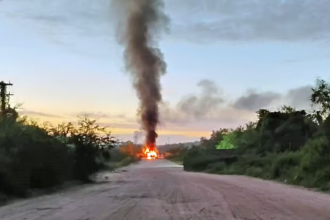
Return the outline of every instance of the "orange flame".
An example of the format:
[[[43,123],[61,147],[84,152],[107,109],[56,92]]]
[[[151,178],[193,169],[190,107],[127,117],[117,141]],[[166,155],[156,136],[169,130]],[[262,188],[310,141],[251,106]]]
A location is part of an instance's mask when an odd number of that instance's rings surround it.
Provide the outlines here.
[[[147,157],[147,159],[157,158],[158,155],[156,150],[154,146],[146,146],[144,152]]]

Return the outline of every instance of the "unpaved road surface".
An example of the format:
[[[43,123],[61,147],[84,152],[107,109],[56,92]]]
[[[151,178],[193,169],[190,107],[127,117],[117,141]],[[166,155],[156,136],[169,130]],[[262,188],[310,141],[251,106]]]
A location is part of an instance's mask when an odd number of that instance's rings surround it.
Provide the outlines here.
[[[121,172],[109,174],[100,174],[99,179],[104,181],[94,185],[78,187],[55,194],[21,201],[0,208],[0,220],[107,220],[196,220],[232,220],[237,219],[244,220],[330,220],[330,196],[298,188],[251,178],[238,176],[224,176],[184,172],[181,167],[165,160],[156,160],[152,161],[142,161],[138,164],[126,168]],[[108,175],[107,179],[102,175]]]

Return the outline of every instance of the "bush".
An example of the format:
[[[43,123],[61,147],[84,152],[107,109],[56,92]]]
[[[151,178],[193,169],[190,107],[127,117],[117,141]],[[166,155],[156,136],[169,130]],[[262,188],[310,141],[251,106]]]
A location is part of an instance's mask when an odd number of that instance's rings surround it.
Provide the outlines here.
[[[35,123],[31,123],[25,119],[17,121],[4,119],[0,120],[0,190],[5,193],[21,196],[26,196],[30,189],[40,189],[52,187],[62,184],[66,181],[76,179],[84,181],[89,181],[90,175],[105,167],[105,163],[109,157],[109,150],[115,142],[110,134],[105,132],[105,135],[99,132],[106,131],[95,123],[96,121],[85,118],[78,120],[78,127],[74,128],[71,123],[65,124],[55,127],[41,127]]]
[[[271,176],[269,176],[273,179],[289,179],[293,181],[300,175],[299,172],[299,168],[301,160],[301,153],[293,152],[288,152],[286,153],[274,155],[274,158],[272,164],[271,172]]]
[[[220,162],[226,163],[227,165],[231,164],[236,161],[236,151],[234,150],[205,150],[198,147],[194,147],[185,154],[183,161],[184,169],[188,171],[201,171],[207,169],[207,167],[211,164],[215,163]]]
[[[301,181],[303,185],[310,187],[329,185],[330,181],[330,145],[329,141],[327,137],[321,136],[322,137],[317,137],[308,141],[303,148],[302,152],[301,167],[301,171],[303,176]]]
[[[210,163],[216,162],[218,158],[213,155],[207,155],[205,150],[200,149],[196,148],[194,148],[187,152],[187,153],[184,157],[183,161],[184,169],[188,171],[190,170],[199,171],[205,170]]]
[[[70,161],[71,159],[68,153],[68,149],[63,144],[52,137],[47,135],[47,133],[38,127],[16,123],[6,124],[8,123],[2,120],[2,132],[0,138],[0,145],[2,153],[2,157],[1,161],[6,168],[1,171],[1,187],[5,192],[15,194],[24,195],[29,188],[40,188],[49,187],[60,184],[69,178],[70,178]],[[3,129],[5,125],[6,129]]]

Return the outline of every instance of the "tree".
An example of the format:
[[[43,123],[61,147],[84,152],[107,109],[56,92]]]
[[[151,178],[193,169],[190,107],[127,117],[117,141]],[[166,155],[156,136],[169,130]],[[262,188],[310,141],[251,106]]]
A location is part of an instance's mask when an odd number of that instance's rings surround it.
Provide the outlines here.
[[[280,112],[287,113],[292,113],[296,111],[296,109],[292,107],[287,105],[283,105],[279,110]]]
[[[93,120],[86,117],[81,117],[83,118],[79,118],[78,126],[74,128],[72,123],[62,124],[56,127],[50,128],[51,134],[57,137],[61,137],[66,143],[73,143],[74,147],[73,151],[74,163],[74,176],[78,179],[84,181],[89,181],[89,176],[94,173],[103,168],[102,158],[110,159],[110,149],[114,148],[116,141],[115,139],[107,129],[106,127],[102,127],[98,125],[96,120]]]
[[[226,129],[221,128],[221,129],[214,131],[212,131],[212,134],[211,134],[209,139],[203,139],[203,142],[201,142],[202,146],[206,147],[204,148],[212,149],[216,148],[216,145],[224,139],[222,138],[230,132],[230,130],[225,128]]]
[[[235,131],[234,131],[232,132],[231,132],[223,136],[223,140],[221,142],[220,141],[216,147],[218,149],[232,149],[236,148],[234,144],[235,138],[236,140],[237,135]]]
[[[323,117],[327,117],[329,115],[330,109],[330,84],[325,81],[321,79],[317,79],[316,84],[316,85],[313,89],[312,87],[312,92],[311,99],[312,105],[316,106],[320,106],[321,108],[320,112],[319,112]]]

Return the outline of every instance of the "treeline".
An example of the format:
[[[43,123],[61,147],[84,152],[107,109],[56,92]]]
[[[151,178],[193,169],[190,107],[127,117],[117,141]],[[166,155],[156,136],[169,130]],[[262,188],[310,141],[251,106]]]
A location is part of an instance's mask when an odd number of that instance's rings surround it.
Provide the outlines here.
[[[181,143],[179,144],[172,144],[170,149],[165,152],[165,158],[174,162],[181,163],[182,163],[185,155],[191,147],[195,146],[193,145],[191,145],[187,146]]]
[[[293,184],[301,185],[312,188],[318,188],[324,190],[330,190],[330,85],[323,80],[318,80],[312,91],[310,99],[311,103],[316,110],[309,112],[302,110],[297,110],[288,106],[283,106],[279,111],[271,111],[264,109],[257,111],[258,120],[247,124],[234,129],[221,129],[213,132],[210,138],[201,138],[201,146],[195,147],[189,150],[183,151],[184,157],[184,167],[186,170],[199,171],[222,174],[233,174],[246,175],[268,179],[274,179]]]
[[[157,147],[159,151],[163,153],[168,152],[172,152],[173,150],[176,151],[176,149],[181,148],[192,148],[190,147],[199,145],[199,141],[196,141],[192,142],[188,142],[178,143],[174,143],[163,145],[158,145]]]
[[[20,196],[28,196],[32,189],[43,189],[58,186],[69,181],[77,180],[80,182],[91,182],[91,175],[106,167],[110,164],[116,162],[123,162],[125,165],[137,159],[134,156],[115,149],[117,141],[106,128],[99,126],[96,120],[92,120],[85,117],[79,118],[77,123],[64,123],[53,126],[48,123],[41,125],[29,120],[25,117],[20,117],[15,110],[11,109],[10,111],[2,112],[0,119],[0,194]]]

